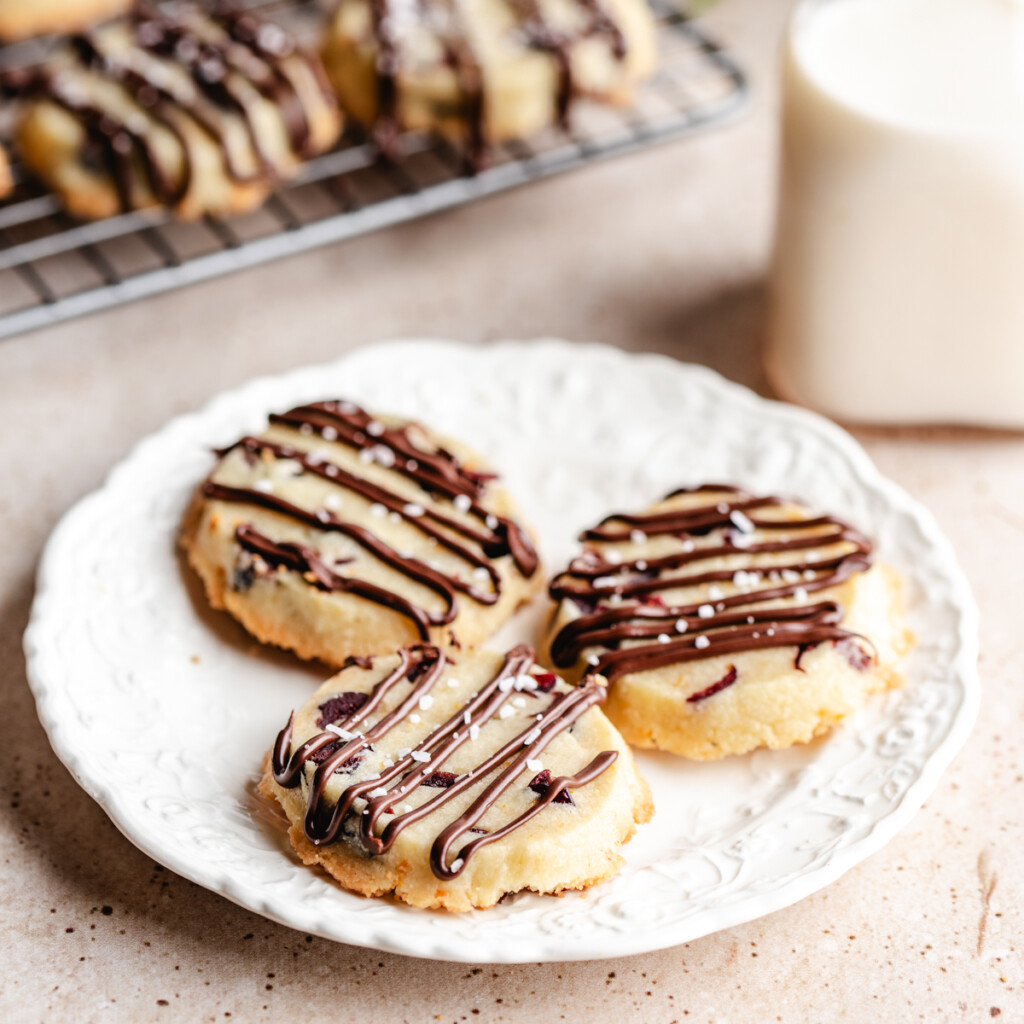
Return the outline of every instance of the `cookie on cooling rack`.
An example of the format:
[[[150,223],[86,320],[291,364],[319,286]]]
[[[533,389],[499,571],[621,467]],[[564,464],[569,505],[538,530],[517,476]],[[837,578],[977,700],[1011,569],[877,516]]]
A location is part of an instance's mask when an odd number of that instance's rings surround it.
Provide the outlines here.
[[[184,218],[230,214],[259,206],[274,185],[292,176],[303,160],[329,148],[340,134],[341,116],[318,59],[304,52],[287,32],[246,12],[206,13],[191,3],[158,8],[140,7],[131,16],[76,38],[19,86],[26,100],[15,132],[24,164],[56,192],[69,211],[84,218],[97,218],[162,204]]]
[[[390,894],[416,906],[464,910],[492,906],[505,895],[525,890],[550,893],[587,887],[613,874],[621,865],[620,847],[654,811],[648,787],[638,774],[629,749],[598,708],[605,692],[598,678],[574,688],[535,665],[533,649],[522,645],[504,654],[484,650],[446,653],[434,646],[420,645],[370,659],[355,659],[321,687],[286,725],[268,758],[259,791],[280,804],[290,823],[289,839],[304,863],[320,865],[346,888],[369,897]]]
[[[912,642],[903,618],[900,580],[891,568],[872,562],[872,545],[858,530],[831,516],[813,514],[798,504],[717,484],[675,493],[641,514],[614,514],[583,534],[584,550],[550,585],[550,595],[558,602],[549,639],[551,662],[573,674],[595,670],[607,678],[611,691],[605,711],[633,746],[658,748],[696,759],[714,759],[760,747],[779,748],[813,739],[862,705],[868,694],[901,684],[896,665]]]
[[[457,5],[446,0],[341,0],[327,30],[322,50],[325,66],[345,111],[364,126],[373,126],[384,142],[403,129],[437,132],[465,144],[471,157],[479,159],[487,143],[525,137],[548,126],[565,122],[573,98],[585,96],[620,105],[629,104],[637,84],[652,72],[656,61],[655,26],[646,0],[471,0]]]
[[[413,641],[473,645],[482,642],[543,584],[530,534],[515,520],[508,496],[474,454],[412,422],[370,414],[348,401],[311,403],[271,417],[269,427],[259,435],[245,437],[226,450],[202,487],[188,516],[182,539],[190,561],[202,578],[212,605],[229,611],[258,639],[337,666],[351,656],[387,652]]]
[[[77,31],[101,20],[125,13],[131,7],[133,0],[0,0],[0,40],[14,41],[50,33]]]

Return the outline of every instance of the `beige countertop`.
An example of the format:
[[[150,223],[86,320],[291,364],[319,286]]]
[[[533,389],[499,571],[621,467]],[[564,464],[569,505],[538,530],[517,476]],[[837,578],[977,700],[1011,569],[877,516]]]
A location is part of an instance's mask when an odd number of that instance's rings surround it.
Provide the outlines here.
[[[73,502],[91,490],[142,435],[250,377],[329,359],[356,345],[396,336],[446,336],[470,340],[551,335],[598,341],[698,361],[765,392],[757,354],[771,226],[775,143],[773,61],[786,0],[726,0],[709,20],[736,48],[753,75],[758,94],[751,115],[734,127],[536,185],[447,214],[0,344],[0,407],[9,426],[0,454],[0,775],[0,1018],[7,1022],[343,1020],[402,1021],[797,1021],[1024,1020],[1024,969],[1020,949],[1024,903],[1024,661],[1016,618],[1024,524],[1024,437],[958,431],[857,431],[881,469],[931,508],[953,541],[981,605],[983,705],[973,735],[925,806],[889,845],[820,893],[760,920],[653,954],[600,962],[497,967],[431,963],[339,945],[278,926],[164,870],[124,839],[57,761],[36,718],[20,647],[33,593],[33,574],[45,537]]]

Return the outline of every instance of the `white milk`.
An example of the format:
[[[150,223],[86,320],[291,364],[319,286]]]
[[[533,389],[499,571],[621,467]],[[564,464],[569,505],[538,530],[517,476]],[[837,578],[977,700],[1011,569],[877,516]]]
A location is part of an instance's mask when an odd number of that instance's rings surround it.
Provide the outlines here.
[[[1024,3],[1019,0],[804,0],[792,20],[784,52],[782,169],[766,367],[781,394],[842,419],[891,423],[948,422],[1024,426]]]

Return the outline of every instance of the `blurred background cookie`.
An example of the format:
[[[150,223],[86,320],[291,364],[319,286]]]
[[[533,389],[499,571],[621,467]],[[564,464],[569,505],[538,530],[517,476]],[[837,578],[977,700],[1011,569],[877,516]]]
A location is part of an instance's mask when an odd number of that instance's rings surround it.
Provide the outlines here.
[[[124,13],[132,6],[132,0],[0,0],[0,40],[13,41],[48,33],[77,31],[95,22]]]
[[[384,142],[400,129],[435,131],[465,144],[470,155],[479,160],[486,143],[525,137],[549,125],[565,122],[572,99],[581,95],[621,105],[629,102],[636,84],[653,71],[656,59],[654,19],[644,0],[472,0],[459,4],[445,0],[342,0],[325,32],[323,61],[345,111],[365,127],[374,126]]]
[[[779,748],[813,739],[862,705],[868,694],[902,683],[896,665],[912,641],[903,618],[900,580],[892,569],[872,561],[872,543],[851,525],[779,498],[756,496],[720,484],[677,492],[641,514],[614,514],[583,534],[584,550],[551,584],[550,595],[559,602],[549,640],[552,663],[577,675],[589,670],[600,673],[611,683],[607,713],[633,746],[660,748],[696,759],[713,759],[761,747]]]
[[[72,214],[94,219],[161,204],[185,219],[243,211],[261,204],[275,184],[292,176],[303,160],[330,147],[338,137],[342,120],[317,58],[304,52],[288,33],[247,13],[206,14],[192,3],[158,9],[141,7],[130,17],[77,37],[19,87],[28,98],[15,132],[23,163],[53,189]]]
[[[488,638],[543,582],[532,540],[513,517],[512,503],[488,467],[464,448],[413,423],[369,414],[350,402],[320,402],[270,417],[270,426],[258,437],[245,437],[225,452],[199,493],[186,522],[183,543],[214,607],[226,609],[259,639],[338,666],[352,655],[373,655],[414,641],[474,645]]]

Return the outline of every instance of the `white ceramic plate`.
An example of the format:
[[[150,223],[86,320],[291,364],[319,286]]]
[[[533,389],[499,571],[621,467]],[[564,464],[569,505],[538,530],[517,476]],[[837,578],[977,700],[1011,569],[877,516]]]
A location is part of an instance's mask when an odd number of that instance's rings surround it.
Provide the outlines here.
[[[132,842],[171,869],[265,916],[326,938],[424,957],[469,961],[520,962],[621,956],[677,944],[786,906],[826,885],[888,841],[913,816],[967,736],[978,706],[976,609],[952,551],[927,512],[879,474],[853,439],[818,416],[765,401],[703,369],[660,358],[556,341],[469,347],[440,341],[412,340],[366,347],[332,364],[251,382],[142,441],[102,487],[67,514],[47,545],[25,647],[39,714],[60,759]],[[880,699],[825,739],[804,747],[701,765],[658,754],[638,757],[655,795],[657,814],[627,847],[628,866],[615,880],[561,899],[525,894],[487,911],[456,915],[352,896],[297,862],[253,791],[260,759],[291,709],[326,673],[254,644],[228,617],[210,612],[175,547],[178,524],[191,492],[212,465],[210,449],[260,428],[267,412],[326,397],[349,397],[374,409],[416,417],[472,444],[499,467],[537,533],[549,568],[569,557],[580,529],[610,510],[641,507],[678,485],[729,480],[758,491],[786,492],[851,519],[877,538],[879,553],[907,576],[916,645],[905,689]],[[546,601],[520,615],[498,638],[534,640]]]

